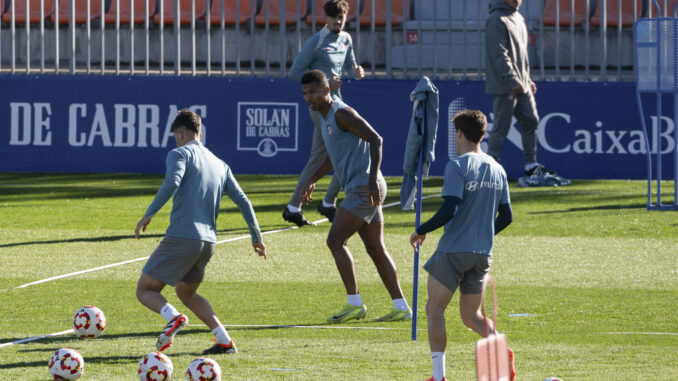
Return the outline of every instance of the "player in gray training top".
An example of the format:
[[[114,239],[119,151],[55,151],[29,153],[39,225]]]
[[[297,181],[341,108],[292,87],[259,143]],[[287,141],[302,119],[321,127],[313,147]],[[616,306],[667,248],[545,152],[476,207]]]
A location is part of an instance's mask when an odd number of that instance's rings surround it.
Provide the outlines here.
[[[444,313],[456,289],[460,287],[460,315],[465,325],[484,337],[486,324],[491,324],[490,320],[483,317],[480,311],[485,283],[485,276],[489,271],[492,260],[493,237],[512,222],[508,183],[504,169],[491,157],[480,150],[480,143],[486,132],[486,116],[479,110],[461,110],[452,119],[456,129],[455,139],[457,152],[460,156],[448,162],[445,170],[442,194],[444,202],[439,211],[428,221],[417,228],[410,238],[410,242],[415,249],[417,242],[423,244],[426,234],[444,225],[444,232],[438,243],[437,250],[423,267],[429,272],[428,283],[428,301],[426,307],[429,341],[433,366],[433,376],[429,381],[439,381],[444,379],[446,338]]]
[[[307,40],[294,62],[289,73],[289,78],[299,81],[305,72],[312,69],[321,70],[330,80],[330,93],[333,98],[341,100],[340,88],[342,84],[341,76],[344,71],[358,80],[364,77],[364,69],[356,63],[351,36],[343,30],[349,10],[348,2],[342,0],[330,0],[323,5],[326,16],[326,26]],[[322,163],[327,154],[320,131],[320,115],[309,108],[310,115],[315,127],[314,130],[310,157],[300,176],[294,192],[290,201],[283,213],[283,218],[300,226],[310,224],[305,218],[301,206],[300,193],[301,187],[307,183],[310,177],[317,169],[317,165]],[[333,176],[323,201],[318,204],[318,211],[332,222],[336,211],[335,202],[340,189],[338,181]]]
[[[407,320],[411,318],[411,311],[402,293],[395,266],[385,247],[383,237],[383,217],[381,205],[386,195],[386,184],[380,172],[382,138],[377,133],[357,112],[342,102],[331,97],[329,84],[324,73],[319,70],[312,70],[303,75],[301,80],[304,99],[312,110],[319,112],[322,119],[322,137],[329,154],[318,166],[318,170],[311,176],[308,183],[302,188],[301,197],[302,202],[307,203],[311,201],[315,182],[334,168],[335,176],[347,195],[339,207],[327,238],[327,244],[333,256],[347,293],[347,301],[341,310],[327,319],[331,323],[340,323],[365,317],[367,311],[359,293],[352,256],[346,245],[347,240],[358,231],[368,253],[375,265],[393,301],[393,307],[389,313],[376,320],[381,321]]]
[[[158,339],[156,346],[158,351],[162,351],[173,344],[174,335],[188,325],[188,318],[168,302],[161,293],[166,284],[173,286],[180,300],[187,307],[211,329],[216,338],[216,344],[204,351],[205,354],[236,353],[236,347],[212,309],[210,303],[196,292],[203,279],[205,268],[213,253],[216,245],[216,224],[222,193],[226,193],[239,208],[249,228],[252,239],[252,246],[257,254],[266,258],[266,251],[254,211],[249,201],[237,183],[230,168],[201,144],[201,117],[188,110],[181,110],[170,128],[178,146],[167,154],[165,180],[159,189],[152,203],[136,226],[135,236],[138,240],[141,231],[145,231],[152,218],[173,195],[173,202],[169,225],[164,238],[148,260],[138,281],[136,295],[141,303],[153,311],[161,314],[168,323]]]

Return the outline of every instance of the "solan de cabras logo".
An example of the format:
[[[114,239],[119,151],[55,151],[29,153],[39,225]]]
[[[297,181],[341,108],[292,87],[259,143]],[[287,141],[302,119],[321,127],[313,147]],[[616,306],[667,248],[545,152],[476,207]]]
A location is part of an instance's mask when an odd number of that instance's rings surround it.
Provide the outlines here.
[[[238,130],[237,149],[241,151],[257,151],[261,157],[272,157],[281,151],[298,151],[298,103],[246,102],[238,102]]]

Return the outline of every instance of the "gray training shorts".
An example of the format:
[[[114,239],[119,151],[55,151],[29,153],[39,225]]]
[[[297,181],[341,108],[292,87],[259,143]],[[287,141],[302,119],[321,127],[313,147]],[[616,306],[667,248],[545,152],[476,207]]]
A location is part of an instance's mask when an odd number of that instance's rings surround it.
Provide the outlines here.
[[[205,268],[211,257],[217,244],[194,239],[170,237],[165,237],[160,243],[148,260],[142,271],[144,273],[161,282],[174,286],[180,281],[191,284],[201,283],[204,276]]]
[[[462,294],[478,294],[482,293],[484,285],[484,277],[489,271],[492,260],[491,256],[469,252],[459,253],[448,253],[436,251],[426,263],[423,268],[434,278],[453,292],[459,287]]]
[[[384,219],[381,204],[379,207],[375,207],[370,204],[368,186],[366,185],[360,185],[352,188],[345,193],[346,196],[339,206],[340,207],[345,209],[365,222],[368,223],[383,221]],[[380,197],[382,204],[386,196],[387,186],[385,181],[382,176],[379,176],[378,181],[380,193]]]

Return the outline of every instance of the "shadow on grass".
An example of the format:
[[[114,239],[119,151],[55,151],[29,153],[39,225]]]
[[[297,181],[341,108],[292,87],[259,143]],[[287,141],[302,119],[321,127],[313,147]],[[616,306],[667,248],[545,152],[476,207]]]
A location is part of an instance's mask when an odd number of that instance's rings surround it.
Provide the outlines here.
[[[0,244],[0,248],[31,245],[56,244],[69,243],[92,242],[106,242],[117,241],[127,239],[134,239],[134,234],[129,234],[127,235],[104,236],[100,237],[89,237],[75,238],[59,240],[37,241],[32,241],[20,242],[5,244]],[[166,234],[145,234],[139,238],[141,239],[146,238],[153,238],[164,237]]]
[[[635,209],[644,209],[646,204],[628,204],[626,205],[604,205],[585,207],[562,209],[558,209],[545,211],[529,212],[527,213],[532,215],[549,214],[566,213],[587,211],[602,210],[612,210]]]

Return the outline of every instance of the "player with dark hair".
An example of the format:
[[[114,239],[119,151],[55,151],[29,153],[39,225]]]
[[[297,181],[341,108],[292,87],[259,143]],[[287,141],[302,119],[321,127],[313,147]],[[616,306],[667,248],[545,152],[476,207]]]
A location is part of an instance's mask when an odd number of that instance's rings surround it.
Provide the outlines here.
[[[299,81],[305,72],[312,69],[319,69],[330,79],[331,97],[341,100],[340,88],[342,84],[341,76],[344,71],[358,80],[364,77],[364,69],[356,63],[351,36],[343,30],[349,10],[349,4],[343,0],[329,0],[324,5],[326,26],[307,40],[294,62],[289,73],[290,78]],[[324,145],[320,131],[320,115],[309,108],[310,115],[315,127],[314,130],[310,157],[300,176],[294,192],[290,201],[283,213],[283,218],[300,226],[309,224],[303,214],[300,196],[301,187],[307,183],[310,177],[327,155],[327,150]],[[327,190],[325,198],[318,205],[318,211],[332,222],[336,211],[335,203],[340,189],[338,181],[333,177]]]
[[[152,218],[173,195],[173,202],[169,226],[163,239],[148,260],[138,281],[136,295],[142,304],[165,318],[167,325],[159,337],[156,346],[158,351],[162,351],[172,345],[174,336],[188,324],[188,318],[168,302],[160,292],[168,284],[175,287],[176,294],[182,302],[211,329],[216,338],[216,344],[204,351],[205,354],[236,353],[236,347],[214,312],[209,302],[196,292],[203,279],[205,268],[215,250],[216,242],[216,222],[223,192],[227,194],[239,208],[248,226],[252,239],[252,246],[258,255],[266,258],[266,250],[253,208],[250,202],[237,183],[229,166],[219,159],[201,143],[201,117],[185,108],[179,112],[171,127],[177,146],[167,154],[165,179],[148,209],[136,226],[135,236],[138,240],[141,232],[145,231]]]
[[[356,278],[353,259],[346,245],[347,240],[357,232],[364,243],[367,252],[377,268],[379,274],[393,301],[393,307],[389,313],[377,319],[379,321],[391,321],[411,319],[411,311],[401,290],[395,265],[386,249],[383,238],[383,215],[381,206],[387,191],[385,182],[379,168],[382,160],[382,139],[369,123],[354,110],[339,100],[331,97],[329,83],[324,73],[319,70],[312,70],[303,75],[301,80],[304,99],[312,110],[318,112],[321,117],[321,131],[323,140],[329,155],[325,156],[301,192],[301,201],[307,203],[311,201],[315,182],[333,169],[337,179],[347,195],[338,208],[327,238],[327,244],[333,256],[347,293],[347,301],[341,310],[327,319],[330,323],[340,323],[365,317],[367,310],[361,299]]]
[[[428,301],[426,307],[429,341],[433,366],[433,376],[429,381],[445,380],[445,358],[446,338],[444,313],[456,289],[460,289],[460,313],[463,324],[485,338],[487,324],[492,324],[491,320],[485,318],[480,312],[485,282],[492,260],[493,237],[513,221],[507,178],[504,169],[491,157],[480,150],[480,143],[485,134],[487,122],[484,113],[476,110],[460,110],[452,119],[456,129],[455,138],[457,153],[461,156],[448,162],[445,170],[442,194],[444,201],[438,212],[428,221],[417,228],[410,238],[410,242],[415,249],[417,243],[423,244],[426,234],[444,225],[444,232],[438,243],[437,250],[423,267],[429,272],[428,283]]]

